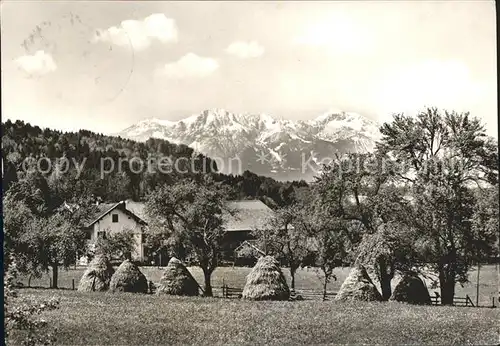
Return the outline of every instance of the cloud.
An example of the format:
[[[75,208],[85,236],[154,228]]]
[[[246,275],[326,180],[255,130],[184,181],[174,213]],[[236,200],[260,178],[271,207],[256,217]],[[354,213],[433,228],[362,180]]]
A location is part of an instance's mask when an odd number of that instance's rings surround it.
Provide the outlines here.
[[[255,41],[247,42],[241,41],[237,41],[232,43],[227,47],[225,51],[229,54],[234,55],[240,58],[246,59],[247,58],[255,58],[263,55],[265,48],[259,44]]]
[[[433,106],[461,111],[465,110],[478,103],[484,92],[483,87],[471,78],[468,67],[461,62],[450,60],[428,60],[417,64],[406,66],[402,66],[385,75],[377,85],[378,99],[385,113],[400,112],[407,112],[411,110],[418,110],[425,106]]]
[[[175,62],[165,64],[161,69],[160,73],[168,77],[173,78],[182,78],[205,77],[217,70],[219,66],[218,62],[214,59],[205,57],[201,57],[193,53],[188,53]]]
[[[142,20],[126,20],[122,21],[119,27],[113,26],[105,30],[97,30],[92,42],[110,42],[119,46],[127,46],[131,44],[135,50],[142,50],[150,46],[151,42],[155,39],[163,43],[173,42],[177,42],[178,32],[177,27],[174,19],[166,17],[164,14],[159,13],[148,16]]]
[[[299,45],[303,45],[315,47],[322,47],[327,49],[334,54],[355,54],[367,52],[373,45],[373,41],[370,32],[346,17],[337,16],[327,21],[317,23],[308,27],[299,35],[293,39],[293,43]]]
[[[15,59],[15,62],[18,66],[20,68],[29,74],[38,75],[43,75],[55,71],[58,67],[50,54],[46,53],[42,50],[38,50],[34,55],[24,55]]]

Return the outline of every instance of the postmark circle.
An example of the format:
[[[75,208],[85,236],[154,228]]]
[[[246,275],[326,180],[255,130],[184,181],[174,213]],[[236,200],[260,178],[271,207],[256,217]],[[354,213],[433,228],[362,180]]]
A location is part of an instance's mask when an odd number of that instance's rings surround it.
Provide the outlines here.
[[[34,55],[41,51],[51,56],[58,68],[52,73],[43,75],[27,74],[26,77],[34,80],[51,79],[53,88],[48,92],[66,106],[73,106],[90,111],[108,104],[119,98],[131,79],[134,70],[135,56],[132,44],[118,47],[109,42],[95,39],[100,30],[87,24],[89,21],[77,14],[70,12],[59,17],[55,20],[47,20],[37,24],[28,37],[21,43],[26,55]]]

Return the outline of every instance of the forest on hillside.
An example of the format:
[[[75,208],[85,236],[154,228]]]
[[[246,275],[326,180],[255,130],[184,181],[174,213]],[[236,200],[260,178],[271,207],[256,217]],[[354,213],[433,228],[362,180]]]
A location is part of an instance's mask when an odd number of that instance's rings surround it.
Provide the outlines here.
[[[281,182],[246,171],[241,175],[227,175],[218,172],[216,162],[185,145],[176,145],[165,140],[151,138],[145,142],[137,142],[119,137],[109,136],[85,130],[74,132],[64,132],[36,126],[18,120],[14,122],[7,120],[2,126],[2,177],[4,193],[15,182],[25,178],[27,170],[35,170],[49,182],[57,181],[57,193],[60,200],[69,200],[83,196],[98,198],[104,201],[116,201],[130,199],[137,201],[142,200],[159,186],[188,178],[196,180],[209,179],[226,186],[230,199],[259,198],[271,206],[283,206],[293,202],[294,191],[298,188],[307,186],[306,181]],[[166,172],[156,169],[141,169],[140,163],[157,162],[163,157],[167,157],[179,164],[179,169]]]

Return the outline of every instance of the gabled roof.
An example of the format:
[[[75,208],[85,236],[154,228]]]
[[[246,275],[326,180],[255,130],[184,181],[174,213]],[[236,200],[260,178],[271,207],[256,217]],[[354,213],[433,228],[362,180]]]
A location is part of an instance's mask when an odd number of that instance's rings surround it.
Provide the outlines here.
[[[139,223],[146,224],[146,222],[140,217],[130,210],[125,207],[125,201],[121,201],[116,203],[100,203],[97,207],[98,210],[92,219],[93,221],[86,225],[86,227],[90,227],[114,210],[118,208],[123,212],[135,219]]]
[[[248,240],[246,240],[240,244],[234,251],[236,253],[237,253],[243,249],[245,248],[249,248],[264,256],[265,254],[265,252],[258,248],[255,244],[256,243]]]
[[[126,200],[125,203],[125,207],[130,211],[140,218],[145,221],[147,220],[147,217],[145,209],[145,203],[143,202],[136,202],[132,200]]]
[[[119,203],[99,203],[96,207],[97,210],[91,219],[92,221],[86,225],[87,227],[91,226],[117,207],[118,207],[121,202],[117,202]]]
[[[265,229],[269,228],[269,220],[273,213],[272,209],[271,209],[260,200],[246,200],[242,201],[230,201],[227,206],[236,211],[236,215],[225,215],[226,225],[226,231],[251,231],[257,229]]]

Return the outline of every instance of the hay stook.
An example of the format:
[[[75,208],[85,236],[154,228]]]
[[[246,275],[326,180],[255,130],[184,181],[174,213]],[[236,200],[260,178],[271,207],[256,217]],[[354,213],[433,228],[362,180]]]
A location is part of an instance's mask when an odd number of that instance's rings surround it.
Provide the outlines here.
[[[242,299],[257,300],[289,300],[290,296],[290,291],[285,278],[282,272],[278,262],[273,256],[264,256],[260,258],[247,276],[246,282],[242,294]]]
[[[409,273],[405,273],[402,278],[396,286],[391,295],[390,300],[395,301],[401,302],[405,302],[410,304],[423,305],[431,305],[431,300],[430,295],[427,288],[425,284],[417,275]]]
[[[378,290],[370,278],[364,266],[359,265],[353,268],[341,286],[334,300],[347,300],[370,301],[383,301],[382,297]]]
[[[199,285],[183,263],[179,259],[172,257],[164,271],[164,272],[156,290],[157,294],[164,294],[184,296],[199,296]]]
[[[107,291],[109,288],[110,280],[114,273],[114,270],[109,260],[106,256],[102,255],[97,255],[89,264],[83,275],[79,282],[78,291],[84,292]]]
[[[146,278],[136,265],[129,260],[125,260],[117,269],[111,278],[109,287],[110,291],[115,292],[145,293],[147,293],[149,287],[148,282]]]

